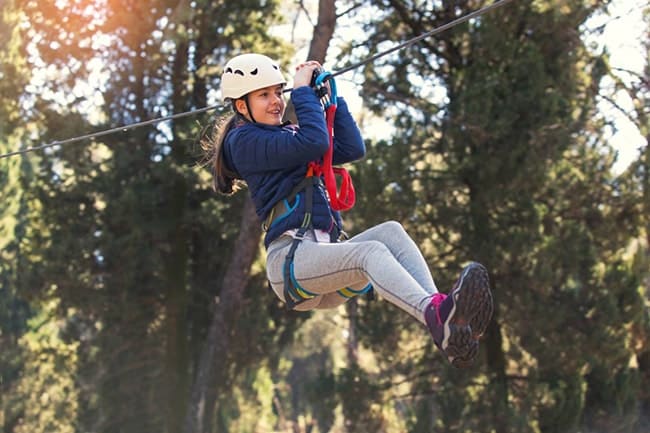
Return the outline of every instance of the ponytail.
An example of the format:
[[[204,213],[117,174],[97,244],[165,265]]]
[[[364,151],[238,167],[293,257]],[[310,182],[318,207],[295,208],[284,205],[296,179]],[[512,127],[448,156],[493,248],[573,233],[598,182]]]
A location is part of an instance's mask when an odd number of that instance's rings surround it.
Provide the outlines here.
[[[217,121],[213,124],[206,127],[201,133],[200,142],[202,148],[205,153],[205,164],[210,166],[213,176],[212,187],[217,192],[226,195],[230,195],[241,189],[246,184],[239,175],[228,167],[224,160],[223,149],[223,144],[229,131],[236,127],[238,123],[242,121],[241,115],[236,113]]]

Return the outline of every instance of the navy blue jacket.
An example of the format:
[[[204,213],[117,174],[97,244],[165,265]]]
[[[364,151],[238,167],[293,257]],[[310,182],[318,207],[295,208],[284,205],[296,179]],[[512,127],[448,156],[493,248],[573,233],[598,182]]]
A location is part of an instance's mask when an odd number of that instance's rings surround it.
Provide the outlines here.
[[[314,90],[306,86],[293,89],[291,97],[294,105],[299,127],[283,126],[273,126],[256,123],[246,122],[230,131],[225,138],[223,150],[225,163],[246,181],[258,215],[261,221],[265,220],[274,206],[289,195],[295,186],[304,179],[309,162],[314,161],[320,162],[329,145],[329,137],[322,108]],[[365,144],[343,98],[338,98],[334,126],[334,141],[333,164],[337,165],[356,160],[365,155]],[[340,221],[340,214],[330,208],[324,188],[314,188],[312,217],[313,227],[330,233]],[[264,240],[266,246],[287,230],[301,227],[304,214],[304,191],[298,195],[296,209],[284,218],[276,220],[267,233]]]

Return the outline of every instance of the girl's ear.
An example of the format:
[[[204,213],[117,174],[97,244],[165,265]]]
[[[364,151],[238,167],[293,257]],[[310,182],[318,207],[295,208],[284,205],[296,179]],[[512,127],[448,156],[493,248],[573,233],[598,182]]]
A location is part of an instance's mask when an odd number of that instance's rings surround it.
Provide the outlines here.
[[[246,102],[242,99],[237,99],[235,102],[235,107],[237,112],[245,116],[249,115],[248,114],[248,108]]]

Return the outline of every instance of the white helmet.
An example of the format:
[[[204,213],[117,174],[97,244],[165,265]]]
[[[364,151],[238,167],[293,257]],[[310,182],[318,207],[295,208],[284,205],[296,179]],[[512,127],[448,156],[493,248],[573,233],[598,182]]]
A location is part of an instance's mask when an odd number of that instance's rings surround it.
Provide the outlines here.
[[[221,80],[221,89],[223,99],[227,101],[240,98],[245,95],[253,91],[267,87],[282,84],[286,84],[286,80],[282,74],[278,65],[268,57],[263,54],[244,54],[234,57],[225,65]]]

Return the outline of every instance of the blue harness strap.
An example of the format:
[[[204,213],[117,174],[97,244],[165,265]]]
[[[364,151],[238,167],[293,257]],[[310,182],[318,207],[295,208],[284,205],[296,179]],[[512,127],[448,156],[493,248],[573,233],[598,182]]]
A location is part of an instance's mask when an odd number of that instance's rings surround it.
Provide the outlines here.
[[[288,310],[293,310],[298,305],[308,300],[312,299],[318,295],[310,292],[300,285],[295,277],[294,270],[294,261],[296,250],[309,230],[313,229],[312,219],[313,197],[313,193],[314,187],[320,183],[320,179],[316,176],[308,176],[299,186],[305,190],[305,215],[301,226],[295,235],[284,262],[283,271],[284,288],[283,293]],[[345,298],[349,298],[363,294],[367,294],[370,300],[374,298],[374,292],[371,284],[369,284],[361,290],[354,290],[348,287],[338,290],[337,293]]]
[[[283,270],[284,284],[284,294],[285,302],[289,310],[293,310],[298,304],[314,297],[315,295],[305,291],[298,285],[293,272],[293,263],[297,247],[299,246],[308,230],[313,229],[312,217],[313,201],[313,193],[314,185],[321,181],[317,176],[307,176],[298,186],[304,188],[305,194],[305,215],[301,226],[295,235],[292,243],[286,257]],[[300,293],[303,292],[304,296]]]

